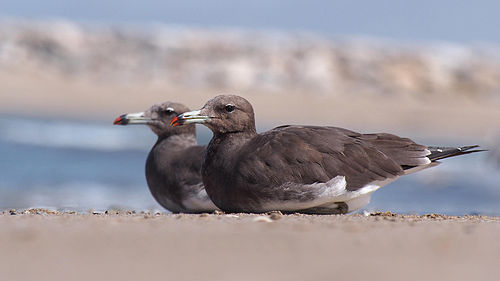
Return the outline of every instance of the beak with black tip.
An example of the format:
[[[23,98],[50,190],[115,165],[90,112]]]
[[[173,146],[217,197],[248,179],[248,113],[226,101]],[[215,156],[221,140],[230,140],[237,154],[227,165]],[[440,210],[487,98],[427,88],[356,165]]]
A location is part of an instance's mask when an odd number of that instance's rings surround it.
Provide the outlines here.
[[[208,116],[201,115],[201,110],[195,110],[197,111],[193,111],[182,113],[177,116],[171,121],[170,126],[180,126],[193,123],[202,123],[210,119],[212,119]]]
[[[124,114],[116,118],[113,123],[115,125],[122,125],[141,124],[149,124],[147,123],[151,121],[151,118],[147,117],[145,117],[144,112],[138,112],[140,113],[136,113]]]

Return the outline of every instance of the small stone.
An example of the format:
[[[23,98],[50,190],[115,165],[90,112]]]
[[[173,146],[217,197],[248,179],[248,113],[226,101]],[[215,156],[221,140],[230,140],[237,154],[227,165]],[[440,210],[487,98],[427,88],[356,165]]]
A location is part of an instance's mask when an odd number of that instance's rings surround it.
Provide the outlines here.
[[[95,210],[93,209],[89,209],[89,210],[88,212],[93,215],[103,215],[104,213],[105,212]]]
[[[215,210],[213,213],[216,215],[221,215],[226,214],[224,212],[219,210]]]
[[[273,221],[270,217],[266,216],[257,216],[259,217],[255,217],[253,220],[253,222],[273,222]]]
[[[281,218],[283,214],[279,211],[274,211],[270,213],[269,218],[273,220],[277,220],[281,219]]]
[[[426,214],[425,217],[433,219],[446,219],[446,216],[439,214],[431,213],[433,214]]]
[[[396,221],[396,219],[392,217],[383,217],[383,219],[387,221],[394,222]]]

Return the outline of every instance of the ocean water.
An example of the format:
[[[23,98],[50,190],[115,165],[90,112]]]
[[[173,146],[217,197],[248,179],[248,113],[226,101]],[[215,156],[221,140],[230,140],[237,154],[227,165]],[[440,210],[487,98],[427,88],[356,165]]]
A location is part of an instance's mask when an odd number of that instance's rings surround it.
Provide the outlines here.
[[[148,190],[144,174],[144,164],[149,150],[155,141],[153,133],[146,126],[114,126],[109,123],[10,117],[0,117],[0,209],[41,207],[63,210],[74,210],[83,212],[89,210],[103,211],[110,208],[123,209],[164,211],[154,200]],[[364,209],[370,211],[386,211],[421,214],[434,212],[452,215],[479,214],[492,215],[500,215],[500,169],[488,160],[487,153],[479,153],[452,159],[444,160],[441,165],[402,178],[374,193],[371,203]],[[210,131],[201,127],[198,133],[199,143],[207,143],[211,136]]]

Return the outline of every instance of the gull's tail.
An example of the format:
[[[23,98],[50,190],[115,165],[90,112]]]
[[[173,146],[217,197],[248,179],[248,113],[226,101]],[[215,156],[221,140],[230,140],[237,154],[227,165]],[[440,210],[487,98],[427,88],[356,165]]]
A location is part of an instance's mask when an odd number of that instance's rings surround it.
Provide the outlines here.
[[[462,155],[478,152],[485,151],[487,150],[482,149],[473,149],[479,147],[479,145],[470,145],[472,146],[454,147],[437,147],[429,146],[428,148],[431,152],[431,154],[427,156],[432,162],[437,161],[446,158]]]

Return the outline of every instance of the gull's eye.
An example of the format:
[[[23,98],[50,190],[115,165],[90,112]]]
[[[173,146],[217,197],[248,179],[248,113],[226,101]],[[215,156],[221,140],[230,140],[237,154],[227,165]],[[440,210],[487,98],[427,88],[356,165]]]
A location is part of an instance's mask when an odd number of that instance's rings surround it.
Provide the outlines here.
[[[170,108],[168,108],[163,111],[168,115],[174,114],[175,113],[174,109],[169,107]]]
[[[228,112],[233,112],[235,110],[235,106],[231,104],[227,104],[225,107],[225,110]]]

